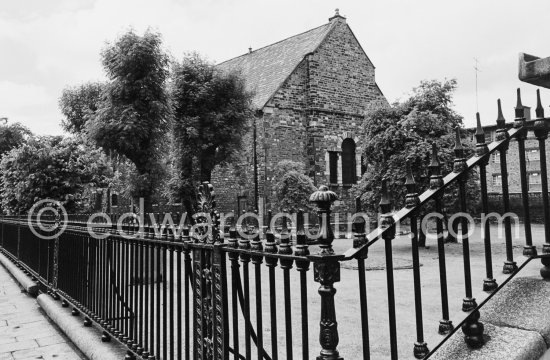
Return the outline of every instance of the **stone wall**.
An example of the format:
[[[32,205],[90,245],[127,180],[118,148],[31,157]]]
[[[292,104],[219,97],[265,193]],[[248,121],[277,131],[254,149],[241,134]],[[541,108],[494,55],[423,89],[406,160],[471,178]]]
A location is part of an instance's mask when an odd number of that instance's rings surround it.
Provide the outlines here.
[[[256,117],[259,196],[268,209],[272,207],[275,197],[273,186],[278,180],[273,177],[273,169],[280,160],[290,160],[304,162],[307,173],[317,186],[329,183],[328,163],[328,151],[340,152],[342,141],[348,137],[356,142],[356,176],[360,178],[360,159],[362,136],[362,125],[366,112],[376,106],[387,102],[375,82],[374,67],[343,18],[338,17],[333,19],[332,29],[316,51],[305,56],[303,60],[281,86],[262,110],[262,115]],[[242,161],[232,167],[216,168],[212,179],[218,195],[218,202],[221,212],[236,209],[238,196],[247,196],[249,209],[254,207],[252,135],[245,138],[245,148],[240,157]],[[339,183],[329,185],[340,197],[335,211],[343,211],[355,206],[348,192],[352,184],[342,184],[339,174]],[[235,174],[235,166],[239,166],[239,173]]]

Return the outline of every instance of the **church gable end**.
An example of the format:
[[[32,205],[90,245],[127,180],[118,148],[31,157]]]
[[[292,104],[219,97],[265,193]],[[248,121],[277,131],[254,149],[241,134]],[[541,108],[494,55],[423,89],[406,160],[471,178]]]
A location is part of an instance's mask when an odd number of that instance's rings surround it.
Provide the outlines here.
[[[331,20],[336,22],[333,26],[331,31],[320,45],[311,58],[310,67],[310,106],[314,108],[337,111],[353,114],[363,114],[377,103],[387,103],[375,82],[375,69],[351,30],[342,17]]]

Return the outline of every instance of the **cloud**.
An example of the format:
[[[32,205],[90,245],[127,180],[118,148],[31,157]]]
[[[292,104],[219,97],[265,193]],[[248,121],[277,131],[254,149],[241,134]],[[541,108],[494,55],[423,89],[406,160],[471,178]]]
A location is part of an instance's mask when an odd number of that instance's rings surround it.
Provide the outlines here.
[[[529,3],[529,18],[522,16],[514,2],[466,0],[458,2],[445,2],[438,0],[385,0],[336,2],[331,0],[281,1],[251,0],[158,0],[154,2],[147,0],[59,0],[53,1],[27,0],[23,1],[7,1],[0,10],[0,78],[5,84],[15,84],[17,90],[4,92],[0,102],[0,112],[14,120],[24,120],[35,132],[60,133],[57,99],[65,86],[104,78],[99,54],[106,41],[111,41],[131,27],[140,32],[150,27],[162,33],[167,48],[177,59],[186,51],[197,51],[217,62],[245,53],[249,46],[257,48],[324,24],[338,6],[376,67],[377,82],[390,101],[405,95],[423,79],[457,78],[459,87],[455,97],[456,108],[471,126],[476,111],[474,57],[479,59],[481,70],[478,83],[479,108],[483,119],[493,119],[496,98],[501,97],[508,112],[515,103],[515,87],[522,86],[526,95],[526,103],[534,103],[527,96],[535,87],[517,81],[517,53],[521,51],[543,56],[548,52],[546,34],[550,33],[550,23],[546,19],[550,11],[550,1],[534,0]],[[21,98],[16,98],[23,88],[26,94],[42,94],[40,99],[28,99],[28,106],[15,108],[4,104],[20,103]]]

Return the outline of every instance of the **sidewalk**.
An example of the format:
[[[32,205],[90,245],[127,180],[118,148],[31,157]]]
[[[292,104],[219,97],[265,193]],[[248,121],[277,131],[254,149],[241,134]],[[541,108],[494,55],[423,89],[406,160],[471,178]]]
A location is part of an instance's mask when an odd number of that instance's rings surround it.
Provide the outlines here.
[[[42,312],[35,299],[25,293],[23,293],[15,281],[0,264],[0,360],[31,359],[71,360],[86,359],[48,318]]]

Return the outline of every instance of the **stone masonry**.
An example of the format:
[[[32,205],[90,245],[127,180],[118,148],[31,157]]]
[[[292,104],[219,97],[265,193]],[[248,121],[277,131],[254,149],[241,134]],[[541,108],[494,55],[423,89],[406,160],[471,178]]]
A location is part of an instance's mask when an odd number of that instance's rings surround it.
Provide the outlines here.
[[[273,176],[274,167],[280,160],[291,160],[304,163],[307,173],[317,186],[327,184],[340,196],[339,210],[345,210],[354,204],[349,194],[349,189],[361,176],[361,157],[362,125],[366,112],[376,106],[388,104],[375,81],[375,67],[359,43],[345,19],[337,13],[327,24],[219,64],[218,68],[224,71],[240,71],[245,79],[248,89],[254,93],[253,104],[258,113],[255,119],[259,201],[263,201],[267,209],[271,208],[275,195],[272,189],[277,180]],[[212,177],[221,211],[254,209],[253,131],[245,138],[246,146],[239,163],[216,169]],[[342,160],[342,142],[350,138],[356,148],[351,162],[348,157],[346,164]],[[344,184],[343,172],[350,174],[349,163],[353,168],[353,179]],[[332,168],[333,174],[331,183],[331,170],[329,162],[331,157],[336,163]]]
[[[69,360],[85,359],[84,355],[80,353],[56,326],[50,322],[41,310],[35,299],[21,291],[15,281],[0,264],[0,360],[29,359],[46,359]]]

